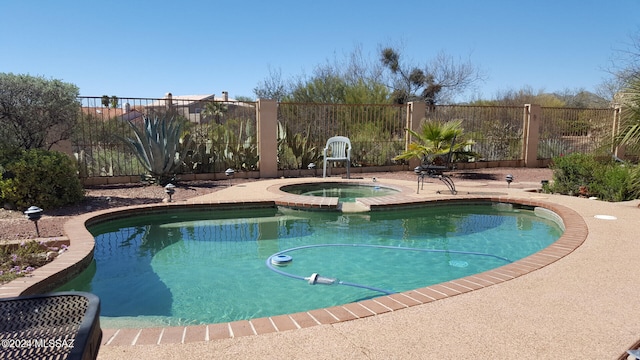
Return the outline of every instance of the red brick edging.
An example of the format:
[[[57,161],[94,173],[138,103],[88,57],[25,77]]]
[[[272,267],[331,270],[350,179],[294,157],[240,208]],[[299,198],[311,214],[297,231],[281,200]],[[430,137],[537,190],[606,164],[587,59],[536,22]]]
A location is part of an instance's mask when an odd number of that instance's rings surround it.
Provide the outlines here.
[[[364,318],[423,304],[458,295],[508,281],[546,266],[571,253],[583,243],[588,234],[586,223],[578,213],[562,205],[530,199],[502,196],[485,197],[471,196],[450,196],[433,199],[421,199],[404,195],[395,195],[387,198],[377,198],[359,199],[362,203],[370,207],[372,211],[392,207],[423,206],[435,203],[496,202],[511,203],[548,209],[561,218],[565,228],[563,235],[555,242],[543,250],[515,262],[478,274],[422,288],[333,307],[291,314],[208,325],[135,329],[103,329],[103,345],[129,345],[183,343],[221,339],[285,331]],[[144,211],[165,211],[178,208],[197,209],[214,207],[227,208],[273,206],[278,203],[305,207],[305,200],[288,198],[277,201],[159,204],[130,207],[124,209],[108,210],[78,216],[67,222],[64,228],[71,244],[68,251],[53,262],[35,270],[33,276],[22,278],[0,287],[0,297],[20,296],[46,291],[78,274],[92,261],[95,242],[85,225]],[[307,207],[318,208],[317,200],[308,197]]]

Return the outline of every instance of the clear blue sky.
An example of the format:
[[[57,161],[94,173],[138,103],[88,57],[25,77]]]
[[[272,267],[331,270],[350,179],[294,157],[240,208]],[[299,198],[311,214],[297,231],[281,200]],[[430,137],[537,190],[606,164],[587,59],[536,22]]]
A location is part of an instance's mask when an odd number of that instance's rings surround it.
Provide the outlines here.
[[[225,89],[231,97],[244,96],[254,97],[253,89],[269,75],[269,69],[280,69],[284,79],[311,73],[315,66],[337,57],[343,58],[359,46],[367,57],[377,59],[379,46],[403,44],[402,55],[420,66],[442,51],[456,58],[470,59],[472,63],[483,69],[488,78],[477,91],[483,99],[490,99],[501,91],[529,86],[535,90],[558,91],[583,88],[592,92],[608,75],[604,70],[618,50],[629,49],[632,35],[640,36],[640,0],[535,0],[473,0],[385,1],[371,0],[221,1],[210,0],[192,1],[146,1],[126,0],[98,1],[76,0],[0,0],[0,71],[53,78],[76,84],[84,96],[116,95],[120,97],[162,97],[166,92],[181,95],[221,93]]]

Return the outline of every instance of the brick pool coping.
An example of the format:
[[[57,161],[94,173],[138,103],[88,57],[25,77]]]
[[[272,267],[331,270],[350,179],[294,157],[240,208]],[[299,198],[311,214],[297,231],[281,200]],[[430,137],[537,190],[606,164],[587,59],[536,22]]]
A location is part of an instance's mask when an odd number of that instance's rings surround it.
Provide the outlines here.
[[[373,211],[391,208],[471,202],[502,202],[549,209],[561,218],[565,228],[563,235],[555,242],[541,251],[507,265],[478,274],[422,288],[332,307],[291,314],[214,324],[169,327],[141,328],[103,329],[102,345],[142,345],[183,343],[214,340],[271,333],[359,319],[399,310],[444,299],[505,282],[544,267],[571,253],[584,242],[588,234],[587,226],[582,216],[568,207],[550,202],[508,195],[454,195],[431,198],[420,198],[413,195],[414,189],[400,186],[401,194],[382,197],[358,199],[360,203]],[[202,197],[181,203],[169,203],[146,205],[106,210],[80,215],[65,223],[64,230],[71,244],[68,251],[54,261],[34,271],[32,276],[17,279],[0,287],[0,297],[11,297],[49,291],[55,286],[71,278],[88,266],[92,259],[95,242],[85,225],[147,211],[165,211],[179,208],[190,209],[214,208],[264,207],[277,205],[316,209],[325,207],[329,209],[337,207],[337,200],[287,194],[279,194],[279,185],[273,185],[267,190],[276,195],[273,199],[259,201],[229,200],[221,201]]]

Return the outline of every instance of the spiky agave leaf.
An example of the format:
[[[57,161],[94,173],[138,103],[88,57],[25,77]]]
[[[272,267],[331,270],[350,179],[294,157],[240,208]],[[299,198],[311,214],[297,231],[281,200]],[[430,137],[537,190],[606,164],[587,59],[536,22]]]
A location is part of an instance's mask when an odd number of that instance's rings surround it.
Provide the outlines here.
[[[143,130],[137,127],[132,121],[128,121],[135,135],[135,139],[123,138],[126,144],[130,146],[143,167],[155,178],[160,179],[169,177],[173,174],[174,170],[182,161],[186,155],[186,151],[179,152],[181,145],[188,149],[188,144],[180,144],[182,129],[182,125],[172,118],[159,118],[156,116],[153,120],[146,115],[143,119]],[[191,141],[189,137],[187,142]]]

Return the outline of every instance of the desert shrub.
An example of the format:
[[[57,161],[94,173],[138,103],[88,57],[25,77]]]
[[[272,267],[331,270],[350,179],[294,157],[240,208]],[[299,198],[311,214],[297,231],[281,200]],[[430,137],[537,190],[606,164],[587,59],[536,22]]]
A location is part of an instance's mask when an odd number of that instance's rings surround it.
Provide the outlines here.
[[[587,187],[590,195],[591,195],[607,201],[622,201],[634,199],[633,198],[631,186],[631,180],[630,167],[612,163],[604,165],[604,171],[596,175],[596,182]]]
[[[59,152],[40,149],[30,149],[22,152],[16,157],[5,164],[0,182],[0,199],[18,209],[22,210],[34,205],[46,209],[54,209],[66,205],[77,203],[83,199],[84,191],[77,174],[77,170],[75,162],[65,154]]]
[[[636,170],[632,165],[619,163],[608,157],[598,157],[586,154],[575,153],[554,158],[551,167],[553,171],[553,183],[545,188],[551,192],[574,196],[574,195],[593,196],[606,201],[623,201],[632,199],[638,194],[634,194],[632,175]]]
[[[640,198],[640,165],[636,165],[630,169],[630,178],[629,183],[631,195],[631,197],[635,199]]]

